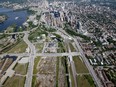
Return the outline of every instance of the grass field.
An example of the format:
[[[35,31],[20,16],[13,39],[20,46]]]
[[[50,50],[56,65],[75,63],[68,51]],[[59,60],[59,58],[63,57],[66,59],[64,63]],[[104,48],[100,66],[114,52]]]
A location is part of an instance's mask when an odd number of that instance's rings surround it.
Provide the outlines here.
[[[95,87],[94,84],[92,77],[89,75],[79,75],[81,76],[77,76],[77,83],[78,87]]]
[[[78,56],[74,56],[73,58],[75,65],[75,66],[77,73],[89,73],[88,69],[87,68],[83,62],[82,62]]]
[[[32,81],[32,87],[36,87],[36,83],[37,85],[36,80],[36,76],[33,76]]]
[[[47,32],[39,27],[40,28],[36,29],[33,33],[32,31],[31,34],[29,36],[29,40],[31,41],[35,41],[36,42],[38,36],[42,36],[40,35],[45,34],[47,37],[48,33]]]
[[[63,44],[65,44],[63,42],[59,42],[58,45],[59,49],[56,51],[59,53],[66,52],[66,50]]]
[[[7,79],[7,80],[4,85],[4,87],[24,87],[25,77],[14,76],[12,77]]]
[[[60,59],[61,58],[57,57],[56,70],[56,87],[58,87],[58,83],[59,75],[59,65]]]
[[[40,57],[36,57],[34,61],[34,67],[33,74],[37,74],[38,70],[37,71],[37,66],[40,60]]]
[[[14,69],[17,74],[25,75],[27,72],[28,64],[17,64],[15,68]]]
[[[37,43],[36,46],[36,48],[38,52],[42,52],[42,51],[44,44],[42,43]]]
[[[75,84],[72,71],[71,66],[70,68],[70,73],[71,85],[73,87],[75,87]]]
[[[2,66],[1,70],[2,68],[2,72],[6,71],[13,62],[13,59],[9,59],[7,58],[4,63],[6,65]]]
[[[16,46],[15,46],[8,51],[7,53],[22,53],[26,51],[27,45],[24,41],[19,42]]]
[[[72,44],[73,43],[69,43],[70,48],[72,52],[75,52],[76,50]]]

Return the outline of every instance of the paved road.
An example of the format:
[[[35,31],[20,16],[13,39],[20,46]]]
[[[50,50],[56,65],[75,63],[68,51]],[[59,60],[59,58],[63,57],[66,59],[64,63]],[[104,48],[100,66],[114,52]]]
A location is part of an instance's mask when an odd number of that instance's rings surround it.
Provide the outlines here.
[[[77,75],[74,63],[72,56],[76,56],[80,55],[80,52],[75,52],[79,55],[72,55],[73,51],[72,53],[69,45],[68,42],[68,41],[70,37],[63,29],[57,27],[58,30],[57,33],[58,34],[63,38],[64,38],[65,41],[68,46],[69,55],[68,53],[68,55],[70,62],[72,73],[74,79],[74,83],[75,87],[77,87],[77,82],[76,77]],[[77,48],[76,47],[76,49],[77,49]]]
[[[103,87],[103,86],[100,81],[96,75],[94,70],[93,69],[93,68],[89,63],[83,52],[83,51],[80,46],[77,40],[77,39],[72,37],[72,40],[73,38],[76,45],[79,50],[80,53],[75,52],[77,53],[70,52],[72,53],[55,53],[57,54],[53,53],[44,53],[36,54],[35,46],[28,40],[28,31],[24,31],[26,32],[23,32],[9,33],[6,34],[15,34],[24,33],[25,35],[23,39],[26,43],[30,49],[30,54],[16,54],[20,56],[20,55],[27,56],[25,55],[29,56],[29,64],[28,68],[27,75],[25,83],[25,87],[31,87],[33,73],[33,69],[34,61],[35,56],[69,56],[70,60],[72,60],[72,57],[70,56],[81,55],[83,59],[83,60],[87,67],[90,73],[94,79],[95,82],[98,87]],[[70,38],[72,36],[70,36],[63,30],[59,28],[58,27],[59,30],[57,31],[61,33],[59,33],[62,37],[66,38]],[[74,69],[74,64],[75,63],[71,62],[71,65],[74,76],[75,76],[75,71],[73,71]],[[2,34],[4,33],[0,33],[1,34]]]
[[[44,45],[42,52],[43,53],[44,53],[47,45],[47,42],[45,42]]]
[[[70,62],[71,68],[74,81],[74,83],[75,87],[77,87],[77,83],[76,76],[77,76],[76,73],[77,75],[74,63],[73,58],[71,54],[71,50],[68,42],[66,39],[66,42],[68,46],[69,56],[68,55]],[[80,53],[79,52],[79,54],[80,54]]]
[[[71,37],[74,41],[76,45],[76,46],[80,53],[82,58],[90,73],[94,80],[95,84],[99,87],[103,87],[103,86],[100,80],[97,76],[93,68],[90,64],[85,56],[85,55],[83,51],[76,38],[74,38],[68,35],[63,29],[59,28],[58,29],[60,33],[61,31],[61,34],[60,35],[64,37],[65,35],[65,38],[67,38]],[[62,35],[63,33],[64,35]]]
[[[78,52],[72,52],[70,53],[37,53],[36,56],[41,56],[52,57],[63,56],[67,56],[71,55],[72,56],[77,56],[81,54]]]
[[[67,56],[71,55],[72,56],[76,56],[81,55],[80,52],[71,52],[70,54],[67,52],[63,53],[36,53],[36,56],[45,56],[52,57],[63,56]],[[17,53],[19,54],[13,53],[9,53],[11,54],[2,54],[0,55],[1,59],[2,57],[7,55],[12,56],[21,56],[21,57],[25,56],[29,57],[30,55],[30,53]]]
[[[33,70],[34,63],[34,59],[36,55],[36,52],[35,47],[28,39],[28,32],[25,32],[25,35],[23,39],[26,43],[30,49],[29,59],[29,63],[27,73],[25,84],[25,87],[31,87],[32,82]]]

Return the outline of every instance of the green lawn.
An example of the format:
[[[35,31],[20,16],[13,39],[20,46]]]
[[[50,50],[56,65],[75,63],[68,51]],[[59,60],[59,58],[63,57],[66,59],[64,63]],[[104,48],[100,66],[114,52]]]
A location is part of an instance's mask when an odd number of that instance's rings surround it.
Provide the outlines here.
[[[74,56],[73,58],[75,65],[75,66],[77,73],[89,73],[88,69],[87,68],[83,62],[82,62],[78,56]]]
[[[79,75],[81,76],[77,76],[77,83],[78,87],[95,87],[92,77],[89,75]]]
[[[36,57],[34,61],[34,67],[33,74],[37,74],[38,70],[37,71],[37,66],[40,60],[40,57]]]
[[[22,53],[26,51],[27,45],[24,41],[20,41],[17,45],[10,49],[7,53]]]
[[[25,79],[25,77],[14,76],[12,77],[7,79],[5,83],[4,82],[4,87],[24,87]]]
[[[17,74],[25,75],[27,73],[28,63],[26,64],[17,64],[15,68],[14,69]]]

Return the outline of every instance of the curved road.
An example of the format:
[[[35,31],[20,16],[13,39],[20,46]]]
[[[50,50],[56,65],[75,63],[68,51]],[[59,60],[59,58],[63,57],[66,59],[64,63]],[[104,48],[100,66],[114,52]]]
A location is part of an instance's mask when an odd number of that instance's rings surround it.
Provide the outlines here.
[[[29,59],[29,63],[26,77],[25,86],[26,87],[31,87],[32,81],[33,72],[34,60],[35,56],[36,58],[36,53],[35,46],[28,40],[28,36],[29,36],[28,32],[23,33],[25,34],[24,38],[23,39],[30,49]]]

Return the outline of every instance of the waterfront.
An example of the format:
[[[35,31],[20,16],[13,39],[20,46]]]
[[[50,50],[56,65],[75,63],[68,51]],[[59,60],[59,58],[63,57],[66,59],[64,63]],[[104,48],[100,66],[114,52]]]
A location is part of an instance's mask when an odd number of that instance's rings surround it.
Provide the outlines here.
[[[22,24],[26,21],[27,17],[27,15],[28,15],[26,10],[16,11],[11,10],[13,9],[1,8],[0,9],[0,14],[3,14],[7,16],[8,17],[7,20],[0,24],[0,31],[2,31],[6,29],[8,27],[14,24],[18,25],[17,26],[17,27],[22,26]]]

